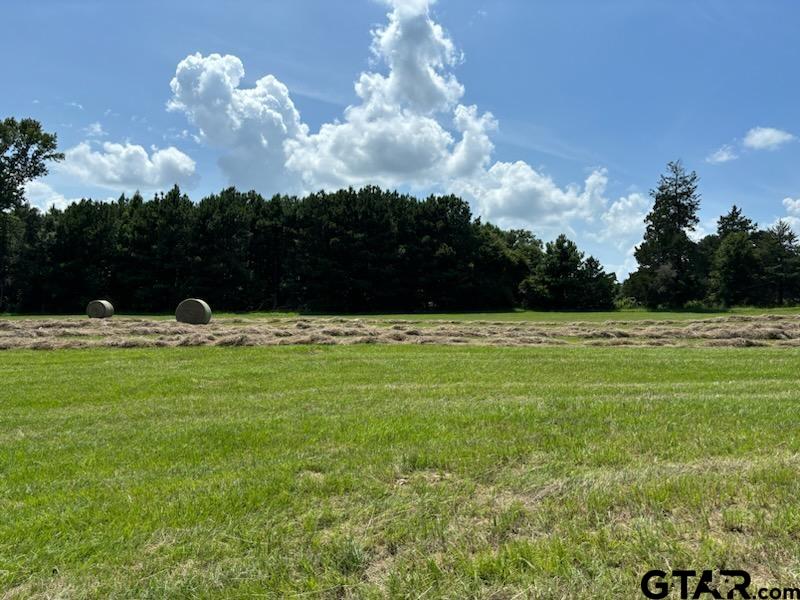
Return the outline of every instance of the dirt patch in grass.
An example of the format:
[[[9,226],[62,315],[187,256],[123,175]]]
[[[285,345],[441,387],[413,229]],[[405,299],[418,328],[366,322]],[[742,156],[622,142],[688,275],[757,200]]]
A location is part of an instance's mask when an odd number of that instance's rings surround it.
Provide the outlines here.
[[[50,349],[106,347],[240,346],[368,344],[421,344],[515,346],[559,345],[616,346],[706,346],[710,347],[800,346],[800,316],[790,315],[734,316],[691,321],[608,321],[600,323],[580,322],[571,323],[466,321],[394,321],[343,318],[217,319],[207,326],[189,326],[175,322],[128,318],[117,318],[105,321],[65,319],[24,319],[0,322],[0,349]]]

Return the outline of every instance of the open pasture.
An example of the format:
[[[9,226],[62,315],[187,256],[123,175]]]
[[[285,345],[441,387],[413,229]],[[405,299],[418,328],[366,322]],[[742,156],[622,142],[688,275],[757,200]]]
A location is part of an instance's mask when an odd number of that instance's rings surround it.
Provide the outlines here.
[[[541,347],[420,344],[262,347],[92,348],[52,351],[10,350],[0,353],[0,585],[5,598],[172,597],[262,597],[637,598],[640,576],[649,569],[730,567],[749,570],[758,584],[798,585],[800,574],[800,349],[785,347],[602,348],[571,343]]]

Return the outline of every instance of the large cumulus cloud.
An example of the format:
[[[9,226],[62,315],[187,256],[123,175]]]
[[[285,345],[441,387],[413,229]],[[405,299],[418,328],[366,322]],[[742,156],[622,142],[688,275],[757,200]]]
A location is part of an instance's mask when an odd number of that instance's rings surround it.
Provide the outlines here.
[[[268,187],[275,191],[291,191],[294,187],[292,177],[286,173],[284,143],[288,139],[303,137],[308,133],[290,97],[287,87],[271,75],[259,79],[254,88],[239,88],[240,83],[245,73],[243,63],[236,56],[213,54],[206,57],[195,53],[181,61],[171,82],[172,97],[167,108],[174,111],[183,111],[190,122],[198,128],[201,139],[209,145],[223,150],[220,165],[231,181],[242,187],[255,188]]]
[[[270,75],[258,80],[254,87],[240,87],[245,73],[241,60],[234,56],[192,54],[179,63],[171,87],[170,110],[183,111],[207,144],[221,150],[220,166],[233,185],[257,189],[263,193],[298,192],[368,184],[459,193],[469,200],[477,213],[498,222],[538,228],[567,229],[572,220],[594,221],[610,207],[604,195],[608,179],[604,169],[591,170],[583,183],[563,186],[525,162],[493,162],[494,147],[492,135],[499,125],[492,114],[462,102],[466,91],[452,71],[463,58],[451,39],[432,15],[433,0],[386,0],[389,8],[386,24],[373,30],[371,49],[375,69],[360,74],[354,85],[358,101],[345,110],[340,120],[324,124],[314,133],[303,122],[286,86]]]

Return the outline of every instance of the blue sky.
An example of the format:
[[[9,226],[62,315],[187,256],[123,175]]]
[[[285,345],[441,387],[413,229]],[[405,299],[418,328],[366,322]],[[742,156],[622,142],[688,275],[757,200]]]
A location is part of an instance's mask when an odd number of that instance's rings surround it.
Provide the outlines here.
[[[765,226],[784,216],[800,225],[800,175],[800,45],[797,41],[800,6],[795,0],[603,0],[385,0],[311,0],[111,2],[96,0],[5,0],[1,47],[4,57],[0,115],[39,118],[48,130],[56,131],[69,159],[28,191],[32,202],[44,205],[89,196],[102,199],[139,189],[149,193],[178,181],[196,199],[232,183],[268,194],[374,183],[418,193],[455,191],[469,200],[475,212],[504,226],[526,226],[547,240],[563,230],[620,275],[634,266],[629,252],[642,235],[641,217],[648,209],[647,194],[668,160],[679,158],[701,175],[703,229],[712,230],[714,220],[734,202]]]

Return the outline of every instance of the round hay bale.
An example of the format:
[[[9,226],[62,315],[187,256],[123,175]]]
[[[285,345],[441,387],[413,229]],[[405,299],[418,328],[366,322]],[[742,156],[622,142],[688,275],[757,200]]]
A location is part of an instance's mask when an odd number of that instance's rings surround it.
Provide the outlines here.
[[[96,318],[103,319],[112,317],[114,314],[114,307],[109,301],[103,300],[95,300],[90,302],[87,306],[86,312],[89,318]]]
[[[178,306],[176,312],[176,321],[183,323],[197,325],[207,325],[211,320],[212,316],[212,312],[208,304],[202,300],[193,298],[182,301]]]

